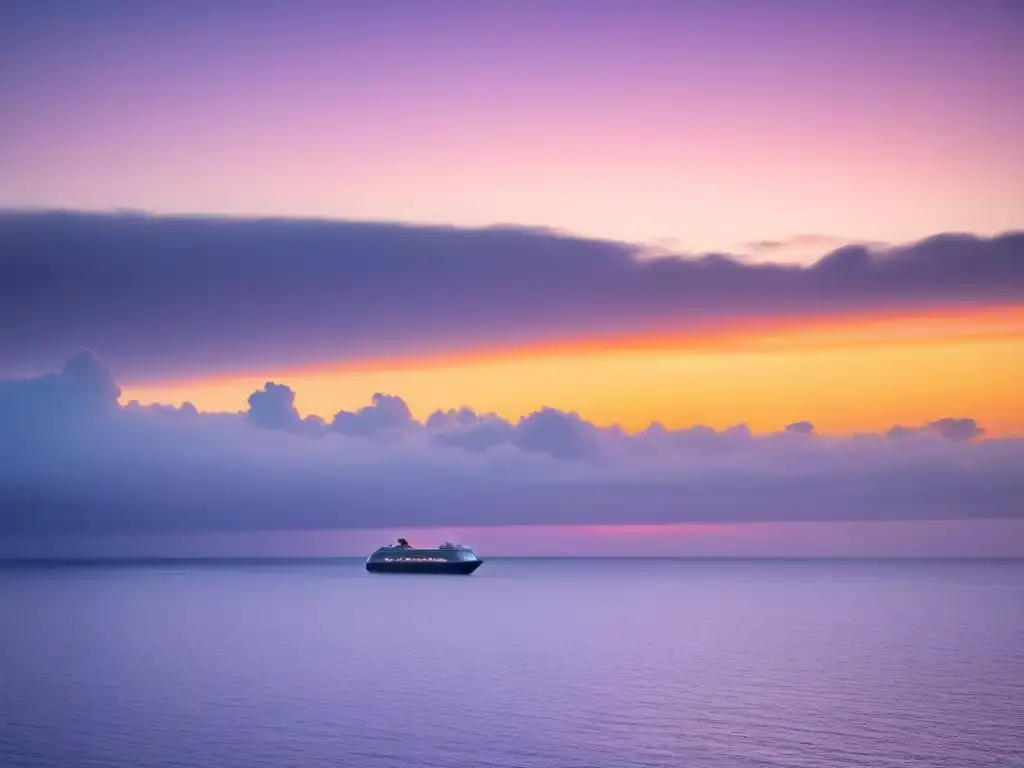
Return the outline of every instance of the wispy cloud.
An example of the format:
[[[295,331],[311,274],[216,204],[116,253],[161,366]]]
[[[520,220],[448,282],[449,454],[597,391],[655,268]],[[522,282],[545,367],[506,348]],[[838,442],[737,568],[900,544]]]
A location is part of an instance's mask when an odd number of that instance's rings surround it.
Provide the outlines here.
[[[745,254],[756,260],[810,264],[817,262],[824,254],[849,246],[856,246],[875,251],[883,251],[892,245],[881,241],[860,238],[810,233],[806,233],[778,239],[764,239],[741,243],[738,248],[739,254]]]

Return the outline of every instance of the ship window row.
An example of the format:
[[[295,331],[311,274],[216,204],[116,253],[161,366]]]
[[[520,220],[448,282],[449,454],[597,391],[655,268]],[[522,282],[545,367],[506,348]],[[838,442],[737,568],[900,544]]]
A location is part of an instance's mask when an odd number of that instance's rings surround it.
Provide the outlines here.
[[[431,557],[384,557],[384,562],[448,562],[445,558]]]

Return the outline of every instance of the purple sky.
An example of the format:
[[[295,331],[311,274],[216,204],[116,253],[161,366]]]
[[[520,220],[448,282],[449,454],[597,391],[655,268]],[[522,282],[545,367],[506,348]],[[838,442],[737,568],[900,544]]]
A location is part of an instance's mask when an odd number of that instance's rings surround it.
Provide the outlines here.
[[[288,386],[267,386],[238,414],[118,404],[110,368],[125,383],[397,354],[446,352],[457,347],[676,330],[717,317],[757,325],[764,317],[1021,305],[1024,208],[1024,4],[1015,0],[723,0],[719,2],[575,0],[343,2],[339,0],[1,0],[0,22],[0,537],[179,536],[263,536],[267,530],[342,531],[347,547],[362,547],[355,530],[398,526],[476,532],[486,544],[512,525],[524,552],[542,524],[726,526],[712,529],[675,528],[666,553],[790,553],[888,551],[879,543],[892,531],[904,553],[999,551],[1013,535],[1022,547],[1022,440],[983,432],[967,412],[939,413],[888,434],[822,435],[806,427],[753,436],[746,428],[649,430],[631,436],[550,407],[509,421],[463,410],[416,422],[398,397],[321,421],[298,418]],[[24,209],[109,211],[121,208],[205,219],[25,214]],[[655,248],[685,254],[728,253],[736,258],[649,259]],[[46,374],[84,346],[100,354],[75,358],[62,372]],[[279,217],[276,222],[226,221],[221,215]],[[597,527],[585,548],[600,553],[605,534]]]
[[[696,250],[732,250],[744,243],[818,232],[829,237],[905,241],[952,229],[992,235],[1019,225],[1024,202],[1024,104],[1018,95],[1024,6],[1012,0],[926,0],[654,2],[294,2],[136,2],[107,0],[7,0],[0,11],[0,204],[374,218],[475,225],[498,222],[565,227],[583,234],[642,241],[665,240]]]

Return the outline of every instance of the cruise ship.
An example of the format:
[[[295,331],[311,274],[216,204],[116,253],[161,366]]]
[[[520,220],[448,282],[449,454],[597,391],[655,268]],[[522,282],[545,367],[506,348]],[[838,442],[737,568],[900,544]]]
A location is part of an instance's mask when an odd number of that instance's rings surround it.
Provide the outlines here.
[[[372,573],[401,573],[472,574],[484,561],[477,557],[469,547],[447,542],[436,548],[426,549],[412,547],[405,538],[399,538],[397,544],[379,548],[366,559],[366,570]]]

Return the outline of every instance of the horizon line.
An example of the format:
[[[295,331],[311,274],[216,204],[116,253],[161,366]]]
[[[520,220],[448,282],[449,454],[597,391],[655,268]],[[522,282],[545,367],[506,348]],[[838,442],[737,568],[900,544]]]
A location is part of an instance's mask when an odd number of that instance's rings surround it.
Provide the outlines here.
[[[724,555],[704,554],[682,555],[629,555],[547,554],[543,555],[487,555],[484,560],[714,560],[771,561],[984,561],[1024,561],[1024,555],[869,555]],[[140,556],[102,555],[67,557],[45,556],[25,557],[0,555],[0,565],[15,564],[25,565],[34,564],[99,564],[228,563],[233,562],[266,563],[356,561],[365,561],[367,555],[228,555]]]

